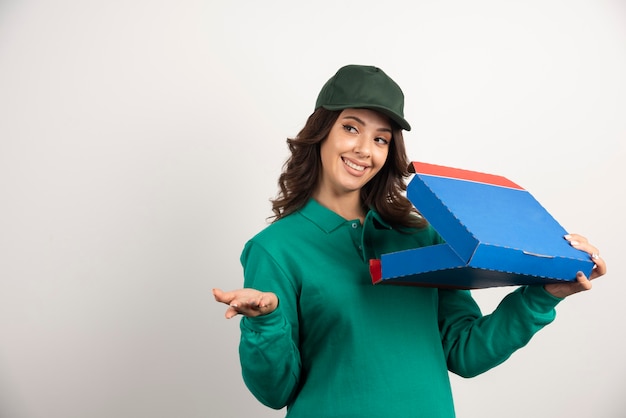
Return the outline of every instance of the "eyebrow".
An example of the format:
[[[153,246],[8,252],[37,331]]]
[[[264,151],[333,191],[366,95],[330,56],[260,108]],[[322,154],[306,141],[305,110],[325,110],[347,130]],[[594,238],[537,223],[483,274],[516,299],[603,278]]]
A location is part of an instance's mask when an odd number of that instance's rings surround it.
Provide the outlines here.
[[[348,116],[344,116],[343,119],[350,119],[354,120],[363,125],[367,125],[364,121],[356,116],[346,115]],[[393,133],[392,129],[381,127],[383,128],[379,128],[378,131]]]

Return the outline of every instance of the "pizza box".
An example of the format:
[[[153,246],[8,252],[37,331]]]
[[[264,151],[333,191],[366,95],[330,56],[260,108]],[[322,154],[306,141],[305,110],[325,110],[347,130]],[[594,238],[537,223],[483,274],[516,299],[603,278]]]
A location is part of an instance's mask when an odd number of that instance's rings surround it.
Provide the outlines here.
[[[407,186],[407,197],[446,242],[442,244],[383,254],[379,259],[370,260],[370,270],[373,284],[397,284],[470,289],[517,285],[554,283],[575,281],[576,272],[581,271],[589,276],[594,265],[588,253],[573,248],[564,237],[567,232],[527,190],[502,176],[413,161],[408,169],[415,174]]]

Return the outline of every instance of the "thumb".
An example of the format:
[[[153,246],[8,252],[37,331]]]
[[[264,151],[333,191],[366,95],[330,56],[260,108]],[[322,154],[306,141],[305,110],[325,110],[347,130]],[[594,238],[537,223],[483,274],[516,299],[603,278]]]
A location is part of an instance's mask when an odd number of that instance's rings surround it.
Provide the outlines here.
[[[581,287],[581,290],[586,291],[586,290],[590,290],[592,288],[592,284],[590,280],[581,272],[578,272],[576,277],[577,281]]]

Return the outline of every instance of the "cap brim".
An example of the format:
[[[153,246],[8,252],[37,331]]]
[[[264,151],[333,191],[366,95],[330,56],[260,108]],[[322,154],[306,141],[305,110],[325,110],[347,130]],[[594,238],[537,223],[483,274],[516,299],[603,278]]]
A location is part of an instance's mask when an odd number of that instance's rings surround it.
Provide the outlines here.
[[[353,108],[357,109],[359,108],[375,110],[381,112],[387,116],[396,123],[403,129],[407,131],[411,130],[410,124],[402,117],[398,115],[390,109],[380,106],[374,106],[365,104],[363,105],[354,104],[346,105],[338,105],[322,105],[323,108],[333,111],[342,110],[349,108]]]

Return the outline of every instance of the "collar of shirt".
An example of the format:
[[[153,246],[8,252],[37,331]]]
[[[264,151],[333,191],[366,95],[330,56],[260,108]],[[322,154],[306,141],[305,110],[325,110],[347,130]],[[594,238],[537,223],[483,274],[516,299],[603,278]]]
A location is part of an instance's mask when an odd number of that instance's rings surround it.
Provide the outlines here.
[[[330,233],[346,223],[354,220],[347,220],[331,210],[318,203],[315,199],[311,198],[303,208],[299,212],[306,218],[316,225],[325,232]],[[366,229],[371,225],[379,229],[392,229],[392,227],[382,218],[378,212],[371,208],[370,209],[365,218],[363,227]]]

